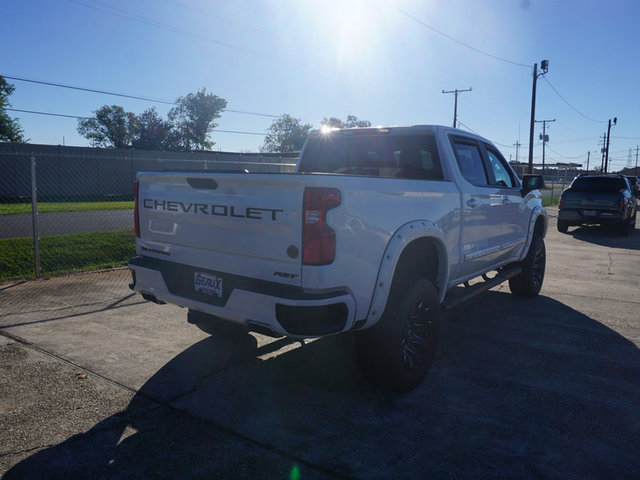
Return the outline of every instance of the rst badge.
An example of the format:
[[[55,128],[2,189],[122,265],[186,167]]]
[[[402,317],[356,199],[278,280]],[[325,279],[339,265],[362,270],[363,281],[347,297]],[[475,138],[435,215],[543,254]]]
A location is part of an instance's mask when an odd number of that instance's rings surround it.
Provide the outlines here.
[[[195,292],[198,293],[213,297],[216,296],[222,298],[223,295],[222,290],[222,278],[216,276],[210,275],[204,273],[196,272],[194,284]]]

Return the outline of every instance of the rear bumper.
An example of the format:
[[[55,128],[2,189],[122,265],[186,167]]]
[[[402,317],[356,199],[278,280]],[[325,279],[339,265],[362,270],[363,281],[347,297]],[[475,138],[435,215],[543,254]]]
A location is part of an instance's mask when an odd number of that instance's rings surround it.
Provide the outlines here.
[[[162,260],[145,257],[135,257],[128,262],[133,278],[130,288],[143,295],[146,299],[164,303],[169,303],[217,316],[230,321],[252,327],[257,330],[270,331],[275,334],[298,338],[316,337],[334,334],[352,329],[355,323],[356,303],[351,294],[344,291],[331,291],[316,293],[305,292],[300,288],[273,282],[268,282],[216,272],[210,272],[223,278],[223,298],[207,297],[195,292],[193,271],[209,273],[205,270]]]
[[[604,225],[611,224],[619,224],[625,222],[624,214],[619,212],[603,211],[594,211],[596,215],[585,215],[583,210],[576,210],[560,209],[558,216],[558,221],[566,224],[567,225],[575,225],[598,224]]]

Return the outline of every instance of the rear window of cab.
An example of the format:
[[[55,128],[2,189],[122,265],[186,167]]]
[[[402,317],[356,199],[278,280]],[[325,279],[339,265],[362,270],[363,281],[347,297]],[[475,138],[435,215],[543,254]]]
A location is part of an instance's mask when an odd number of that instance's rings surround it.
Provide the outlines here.
[[[348,134],[337,131],[309,138],[301,156],[299,172],[328,173],[382,177],[433,180],[443,180],[443,174],[434,134],[430,132],[425,134]]]

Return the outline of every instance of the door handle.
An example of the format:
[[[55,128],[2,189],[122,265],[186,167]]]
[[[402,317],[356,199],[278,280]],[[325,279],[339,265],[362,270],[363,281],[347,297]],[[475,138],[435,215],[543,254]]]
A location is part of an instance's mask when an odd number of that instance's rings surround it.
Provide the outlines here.
[[[478,201],[474,198],[470,198],[466,203],[468,207],[474,208],[478,206],[479,205]]]
[[[503,205],[509,205],[511,203],[509,199],[508,198],[504,198],[502,202]]]

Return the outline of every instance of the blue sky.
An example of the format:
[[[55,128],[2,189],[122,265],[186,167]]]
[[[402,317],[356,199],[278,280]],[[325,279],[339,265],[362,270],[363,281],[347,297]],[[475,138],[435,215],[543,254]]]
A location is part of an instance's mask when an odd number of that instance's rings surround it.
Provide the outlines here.
[[[527,156],[533,63],[549,59],[549,73],[538,81],[536,119],[557,119],[548,126],[547,162],[585,162],[591,150],[591,166],[601,163],[599,140],[607,128],[607,119],[618,117],[618,125],[612,128],[610,156],[614,170],[635,163],[636,146],[640,144],[640,27],[640,5],[637,1],[465,0],[344,0],[340,1],[270,0],[207,1],[203,0],[3,0],[0,60],[0,74],[173,101],[202,87],[228,100],[228,109],[271,115],[287,113],[319,127],[323,117],[355,115],[376,125],[452,124],[454,97],[441,91],[473,88],[459,96],[458,112],[460,124],[496,142],[507,158],[515,159],[518,138],[520,142],[519,160]],[[117,104],[139,114],[154,103],[10,80],[17,89],[10,99],[13,108],[85,116],[105,104]],[[76,132],[76,120],[15,112],[32,143],[86,145],[87,141]],[[264,133],[274,118],[225,111],[217,129]],[[226,151],[258,151],[265,137],[213,131],[214,149]],[[534,159],[541,162],[540,124],[536,125]],[[170,106],[156,104],[158,111],[165,116]]]

